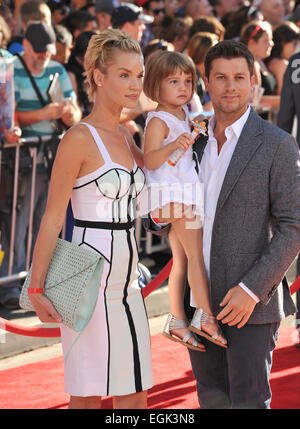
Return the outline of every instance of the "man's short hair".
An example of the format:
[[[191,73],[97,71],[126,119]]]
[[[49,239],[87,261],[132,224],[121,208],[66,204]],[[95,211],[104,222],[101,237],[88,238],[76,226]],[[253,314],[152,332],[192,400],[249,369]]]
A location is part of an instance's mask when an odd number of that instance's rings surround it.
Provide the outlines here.
[[[241,42],[236,41],[232,40],[226,40],[221,42],[220,42],[213,46],[208,52],[206,56],[205,63],[205,75],[209,80],[209,76],[212,66],[212,62],[218,58],[229,59],[240,58],[244,58],[247,62],[250,74],[251,77],[254,72],[254,58],[252,54],[246,46]]]
[[[121,3],[119,7],[114,9],[111,19],[112,27],[115,28],[122,28],[126,22],[133,22],[139,20],[145,23],[145,24],[149,24],[153,22],[154,18],[152,16],[144,14],[142,8],[134,4],[125,2]]]
[[[60,43],[63,45],[67,46],[71,46],[73,42],[73,37],[71,33],[67,30],[67,28],[61,25],[55,25],[53,27],[56,37],[56,42]]]
[[[89,22],[93,21],[97,22],[97,18],[93,15],[86,11],[81,10],[77,10],[72,12],[63,19],[60,23],[60,25],[64,25],[72,35],[76,30],[83,31],[86,26],[87,26]]]
[[[45,20],[46,16],[44,12],[45,8],[49,8],[50,13],[51,12],[49,7],[46,2],[39,0],[30,0],[23,3],[20,9],[20,13],[21,21],[25,24],[26,24],[30,21],[41,21]]]

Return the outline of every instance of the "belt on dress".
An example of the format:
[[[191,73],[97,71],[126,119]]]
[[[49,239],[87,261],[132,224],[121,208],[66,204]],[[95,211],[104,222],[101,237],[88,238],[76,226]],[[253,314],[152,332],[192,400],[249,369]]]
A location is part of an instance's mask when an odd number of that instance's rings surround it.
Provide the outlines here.
[[[135,221],[125,222],[121,223],[105,222],[89,221],[74,219],[74,226],[80,227],[93,228],[101,229],[120,230],[127,230],[133,227],[135,223]]]

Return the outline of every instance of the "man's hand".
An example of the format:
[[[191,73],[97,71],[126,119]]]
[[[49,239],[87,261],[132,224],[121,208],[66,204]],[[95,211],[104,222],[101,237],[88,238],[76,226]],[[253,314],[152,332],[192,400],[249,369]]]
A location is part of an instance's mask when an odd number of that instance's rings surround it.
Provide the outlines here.
[[[251,296],[238,285],[229,290],[225,296],[220,304],[220,306],[224,307],[222,311],[217,315],[217,320],[221,320],[223,324],[226,323],[230,326],[237,325],[238,329],[242,327],[246,324],[252,313],[255,307],[256,303]]]
[[[18,127],[13,127],[12,129],[8,129],[4,130],[4,134],[5,140],[9,143],[13,143],[17,142],[20,138],[22,133],[21,129]]]
[[[52,102],[54,103],[50,103],[47,105],[42,109],[41,108],[42,113],[42,117],[41,120],[55,120],[61,118],[64,112],[64,104],[62,103]]]
[[[70,126],[74,125],[77,122],[81,119],[81,113],[79,108],[75,100],[68,98],[70,99],[66,99],[63,103],[63,110],[61,118],[65,125]]]

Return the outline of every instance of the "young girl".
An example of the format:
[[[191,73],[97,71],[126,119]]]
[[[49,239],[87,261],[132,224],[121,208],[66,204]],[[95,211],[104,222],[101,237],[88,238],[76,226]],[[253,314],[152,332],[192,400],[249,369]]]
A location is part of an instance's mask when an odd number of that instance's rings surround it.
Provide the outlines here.
[[[145,137],[144,158],[147,188],[148,192],[148,209],[153,219],[159,222],[171,223],[169,239],[173,257],[172,269],[169,278],[169,291],[171,312],[168,316],[163,334],[173,340],[180,342],[189,348],[199,351],[205,351],[203,344],[193,336],[192,331],[223,347],[227,347],[227,342],[223,335],[211,310],[208,284],[204,264],[202,250],[203,198],[203,189],[198,177],[193,159],[192,145],[194,141],[191,136],[187,104],[191,99],[195,90],[196,80],[195,65],[184,53],[161,51],[152,55],[147,62],[144,83],[144,91],[147,96],[158,103],[156,110],[148,114],[145,127]],[[183,292],[185,281],[186,271],[194,300],[197,308],[190,326],[186,319],[183,304]],[[175,166],[169,160],[176,149],[184,149],[184,154]]]

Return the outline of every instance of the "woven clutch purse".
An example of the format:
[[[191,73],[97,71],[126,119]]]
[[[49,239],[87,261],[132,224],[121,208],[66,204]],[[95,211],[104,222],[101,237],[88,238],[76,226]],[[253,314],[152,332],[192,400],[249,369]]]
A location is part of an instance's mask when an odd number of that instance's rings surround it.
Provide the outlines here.
[[[44,295],[51,301],[55,308],[62,318],[64,324],[76,331],[82,331],[90,320],[96,305],[104,263],[104,258],[99,255],[77,245],[61,239],[58,239],[57,245],[49,266],[44,286]],[[30,287],[31,266],[23,286],[20,297],[20,306],[24,309],[34,311],[26,290]]]

